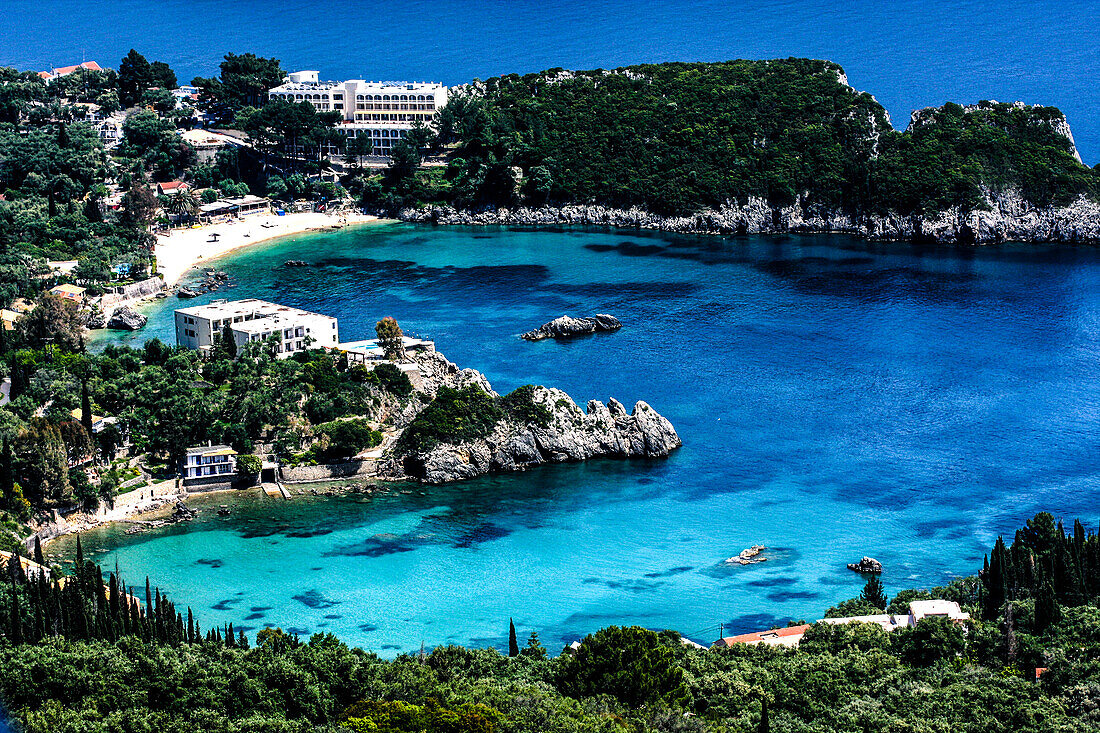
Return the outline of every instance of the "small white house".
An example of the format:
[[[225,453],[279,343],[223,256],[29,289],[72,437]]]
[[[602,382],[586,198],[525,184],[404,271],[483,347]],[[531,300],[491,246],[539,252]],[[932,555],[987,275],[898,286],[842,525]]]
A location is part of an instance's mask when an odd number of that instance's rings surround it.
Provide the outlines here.
[[[232,480],[236,473],[236,462],[237,452],[227,445],[214,445],[189,448],[186,453],[183,466],[183,473],[184,481],[199,479],[221,478],[227,481]]]

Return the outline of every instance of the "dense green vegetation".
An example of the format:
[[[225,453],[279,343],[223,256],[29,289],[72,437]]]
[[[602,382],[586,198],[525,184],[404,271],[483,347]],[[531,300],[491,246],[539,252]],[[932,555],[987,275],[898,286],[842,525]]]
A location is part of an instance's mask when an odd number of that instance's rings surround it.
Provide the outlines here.
[[[600,731],[845,733],[925,731],[1030,733],[1092,731],[1100,724],[1100,610],[1093,577],[1100,536],[1081,530],[1067,536],[1049,514],[1034,518],[1005,551],[1030,566],[1053,568],[1063,547],[1082,580],[1047,578],[1056,599],[1082,588],[1086,596],[1044,622],[1033,611],[1039,602],[1028,583],[1008,583],[1006,604],[995,608],[1000,586],[991,569],[950,587],[975,620],[964,628],[937,617],[889,634],[876,624],[812,625],[798,649],[742,645],[706,651],[683,646],[677,633],[611,626],[585,638],[575,654],[549,655],[535,634],[512,654],[448,646],[387,661],[321,633],[305,641],[276,629],[261,630],[252,646],[226,629],[191,634],[187,623],[151,590],[143,602],[170,625],[162,634],[148,618],[111,625],[97,622],[95,597],[107,598],[105,618],[111,618],[110,587],[100,592],[99,570],[87,562],[87,634],[55,629],[39,635],[35,613],[26,613],[33,588],[21,579],[0,597],[0,694],[28,733],[131,732],[165,729],[174,733],[347,731],[521,733]],[[12,632],[12,598],[19,598],[22,629]],[[904,604],[924,591],[900,591],[890,603]],[[1035,682],[1035,667],[1048,670]],[[502,619],[501,645],[508,636]]]
[[[394,366],[370,371],[361,366],[349,367],[345,357],[321,350],[303,351],[284,361],[274,357],[274,343],[255,343],[232,358],[221,345],[206,359],[193,351],[152,340],[141,350],[110,346],[97,355],[81,353],[73,303],[48,296],[16,332],[8,333],[0,357],[12,376],[11,403],[0,412],[0,507],[26,522],[33,510],[110,500],[118,482],[101,468],[98,486],[90,483],[85,469],[110,463],[127,437],[134,455],[144,455],[148,468],[172,476],[186,448],[211,442],[228,444],[247,454],[258,440],[274,444],[277,453],[294,462],[344,459],[381,442],[381,435],[369,422],[380,420],[387,408],[411,398],[413,390],[407,376]],[[44,332],[69,335],[43,344],[30,327],[51,314],[54,320],[41,324]],[[116,416],[117,423],[96,433],[84,415]]]
[[[455,444],[488,436],[505,416],[520,423],[547,426],[553,415],[547,407],[532,400],[533,385],[523,386],[504,396],[494,398],[479,387],[471,384],[462,389],[443,387],[423,411],[419,413],[402,434],[395,447],[398,455],[409,453],[425,453],[442,443]]]
[[[1023,109],[987,103],[969,113],[950,103],[905,132],[892,130],[884,109],[873,98],[842,83],[840,66],[824,61],[789,59],[716,63],[673,63],[581,72],[554,69],[536,74],[503,76],[475,84],[472,90],[456,93],[441,114],[438,135],[427,144],[449,154],[447,171],[382,177],[375,187],[349,182],[368,202],[391,206],[444,200],[460,207],[589,203],[620,207],[638,206],[657,213],[683,215],[756,196],[776,205],[798,204],[856,213],[895,211],[905,214],[981,205],[983,188],[1018,188],[1033,204],[1064,203],[1078,194],[1097,192],[1097,175],[1073,158],[1070,141],[1053,128],[1062,113],[1048,106]]]

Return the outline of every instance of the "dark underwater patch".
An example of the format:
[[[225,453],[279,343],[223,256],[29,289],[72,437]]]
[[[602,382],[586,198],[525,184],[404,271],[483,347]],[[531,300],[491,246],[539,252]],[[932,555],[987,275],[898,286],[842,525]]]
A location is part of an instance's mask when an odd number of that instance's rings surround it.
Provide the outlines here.
[[[328,614],[324,616],[324,618],[330,620],[336,620],[341,619],[344,617],[342,615],[338,614]]]
[[[793,577],[772,577],[751,581],[747,583],[748,586],[760,588],[767,588],[794,585],[798,582],[798,579]]]
[[[767,600],[780,603],[793,600],[808,600],[820,597],[819,593],[811,591],[776,591],[766,595]]]
[[[513,531],[491,523],[484,523],[479,525],[457,539],[453,545],[457,548],[468,548],[480,543],[493,541],[511,535]]]
[[[325,597],[317,589],[312,589],[304,593],[293,596],[293,599],[313,609],[323,609],[330,608],[341,603],[340,601],[332,600]]]
[[[210,559],[203,558],[201,559],[195,560],[196,564],[207,566],[216,569],[221,567],[224,565],[224,561],[220,559]]]
[[[301,637],[308,636],[310,631],[308,628],[289,626],[285,629],[286,633],[296,635]]]
[[[341,556],[356,556],[376,558],[398,553],[409,552],[427,544],[424,538],[414,537],[384,533],[369,538],[357,543],[327,551],[323,555],[324,557]]]
[[[211,610],[222,611],[227,611],[232,610],[233,605],[241,602],[241,600],[236,598],[231,599],[224,599],[211,606]]]
[[[758,631],[784,627],[789,623],[790,617],[782,617],[764,613],[755,613],[736,617],[726,622],[722,633],[726,636],[731,636]]]
[[[256,612],[245,616],[245,620],[258,620],[264,618],[267,614],[260,612]]]
[[[689,572],[695,568],[692,566],[678,566],[667,570],[656,572],[652,572],[644,574],[644,578],[663,578],[670,577],[684,573]]]
[[[364,623],[357,626],[357,627],[361,632],[368,633],[378,630],[378,626],[368,623]]]
[[[286,533],[285,536],[289,538],[308,538],[327,535],[332,533],[333,529],[323,528],[312,530],[298,530]]]

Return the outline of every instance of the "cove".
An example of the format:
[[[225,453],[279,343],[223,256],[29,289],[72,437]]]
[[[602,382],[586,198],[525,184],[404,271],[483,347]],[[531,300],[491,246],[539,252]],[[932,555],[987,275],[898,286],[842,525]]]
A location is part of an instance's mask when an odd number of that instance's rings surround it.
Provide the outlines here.
[[[790,619],[817,619],[828,605],[857,594],[863,582],[844,565],[869,554],[884,562],[886,591],[939,584],[977,570],[992,541],[1042,509],[1094,525],[1099,517],[1100,253],[1092,249],[1013,245],[976,249],[928,249],[906,244],[873,244],[845,237],[705,237],[580,230],[449,229],[393,224],[282,239],[219,260],[238,284],[217,297],[259,297],[338,316],[343,338],[365,337],[382,315],[394,315],[407,331],[432,338],[452,361],[482,370],[501,393],[530,382],[560,387],[582,404],[589,399],[645,400],[673,422],[685,444],[667,460],[562,465],[442,487],[399,485],[381,493],[275,501],[249,497],[222,518],[211,508],[229,500],[215,495],[197,520],[136,536],[110,526],[82,535],[91,558],[139,586],[147,575],[206,624],[231,622],[251,632],[270,624],[305,634],[326,631],[386,655],[449,643],[504,647],[509,616],[523,635],[534,629],[552,650],[614,622],[677,630],[705,644],[720,631],[748,631]],[[615,333],[566,342],[523,343],[517,335],[561,314],[612,313],[626,325]],[[173,342],[170,299],[152,306],[143,332],[100,338],[138,344],[154,336]],[[721,561],[754,543],[774,548],[772,560],[748,567],[726,567]],[[64,538],[50,552],[71,552],[73,540]],[[310,267],[284,267],[287,259],[304,259]]]

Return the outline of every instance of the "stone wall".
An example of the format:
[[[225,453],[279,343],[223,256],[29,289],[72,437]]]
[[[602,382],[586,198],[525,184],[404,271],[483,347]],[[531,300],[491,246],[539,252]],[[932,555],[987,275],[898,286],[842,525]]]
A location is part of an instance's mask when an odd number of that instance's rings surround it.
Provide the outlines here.
[[[374,475],[377,462],[369,460],[356,460],[347,462],[312,466],[281,467],[280,471],[282,480],[288,482],[302,482],[319,481],[359,476]]]
[[[100,301],[101,308],[105,310],[126,301],[148,297],[153,295],[165,289],[165,281],[159,277],[152,277],[144,280],[117,287],[114,292],[103,295]]]

